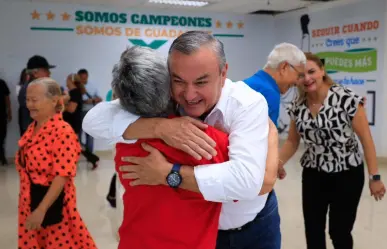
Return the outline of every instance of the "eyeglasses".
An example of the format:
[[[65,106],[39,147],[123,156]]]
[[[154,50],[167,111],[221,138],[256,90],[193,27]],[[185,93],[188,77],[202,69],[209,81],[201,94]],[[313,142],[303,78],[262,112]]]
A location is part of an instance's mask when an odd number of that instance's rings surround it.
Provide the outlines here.
[[[305,77],[305,73],[298,71],[292,64],[288,63],[289,66],[296,72],[297,72],[298,76],[298,79],[304,79]]]

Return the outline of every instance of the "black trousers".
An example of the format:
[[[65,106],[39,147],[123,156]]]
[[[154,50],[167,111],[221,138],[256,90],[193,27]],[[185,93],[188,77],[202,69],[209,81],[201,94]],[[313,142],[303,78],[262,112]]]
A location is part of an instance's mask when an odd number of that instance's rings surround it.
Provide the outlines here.
[[[5,148],[5,143],[7,132],[7,118],[0,120],[0,160],[2,164],[6,163]]]
[[[357,210],[364,184],[364,166],[363,164],[355,168],[352,168],[348,171],[337,173],[330,173],[320,172],[315,169],[304,168],[302,175],[302,189],[303,209],[305,228],[307,247],[309,249],[326,249],[326,243],[325,232],[327,212],[329,208],[329,234],[335,249],[353,249],[353,239],[351,234],[356,218]]]

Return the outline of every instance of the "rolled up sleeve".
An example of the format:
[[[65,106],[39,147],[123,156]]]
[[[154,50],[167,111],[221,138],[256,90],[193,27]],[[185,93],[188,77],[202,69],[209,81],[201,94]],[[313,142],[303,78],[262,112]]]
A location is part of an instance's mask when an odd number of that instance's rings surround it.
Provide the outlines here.
[[[103,102],[97,105],[88,111],[83,120],[82,129],[88,134],[96,139],[104,140],[109,144],[114,144],[120,142],[133,143],[137,140],[124,140],[123,134],[129,125],[137,121],[140,117],[129,112],[123,109],[118,100],[108,102]]]
[[[250,105],[244,108],[237,108],[234,113],[230,127],[229,140],[229,161],[222,163],[198,166],[194,168],[195,177],[200,190],[204,198],[209,201],[218,202],[226,202],[236,200],[250,200],[256,198],[262,188],[265,172],[268,143],[269,124],[268,119],[268,106],[266,101],[261,94],[262,98]]]

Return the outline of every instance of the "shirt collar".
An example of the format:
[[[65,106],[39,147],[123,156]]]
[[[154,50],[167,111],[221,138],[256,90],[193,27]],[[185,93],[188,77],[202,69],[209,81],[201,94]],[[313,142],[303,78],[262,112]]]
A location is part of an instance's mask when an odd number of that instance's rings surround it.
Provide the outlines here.
[[[255,75],[258,77],[262,78],[266,83],[267,81],[272,88],[273,86],[273,89],[279,92],[280,92],[280,90],[277,84],[277,83],[272,76],[263,70],[259,70]]]

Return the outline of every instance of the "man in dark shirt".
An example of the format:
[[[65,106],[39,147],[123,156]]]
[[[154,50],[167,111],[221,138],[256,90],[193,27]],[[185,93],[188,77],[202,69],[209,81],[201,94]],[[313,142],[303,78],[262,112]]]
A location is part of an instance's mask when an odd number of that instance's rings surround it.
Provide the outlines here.
[[[0,158],[2,165],[6,165],[7,163],[5,152],[5,142],[7,131],[7,123],[11,121],[12,119],[12,113],[11,109],[10,96],[9,98],[10,93],[9,89],[6,83],[3,79],[0,79],[0,103],[1,101],[0,108]]]
[[[30,82],[36,79],[46,77],[50,77],[50,69],[57,67],[49,64],[47,60],[43,56],[35,55],[28,60],[27,65],[27,72],[30,77]],[[29,84],[24,84],[20,90],[18,97],[19,107],[19,115],[20,119],[19,121],[21,128],[21,136],[22,136],[32,121],[29,111],[26,105],[26,91]]]

